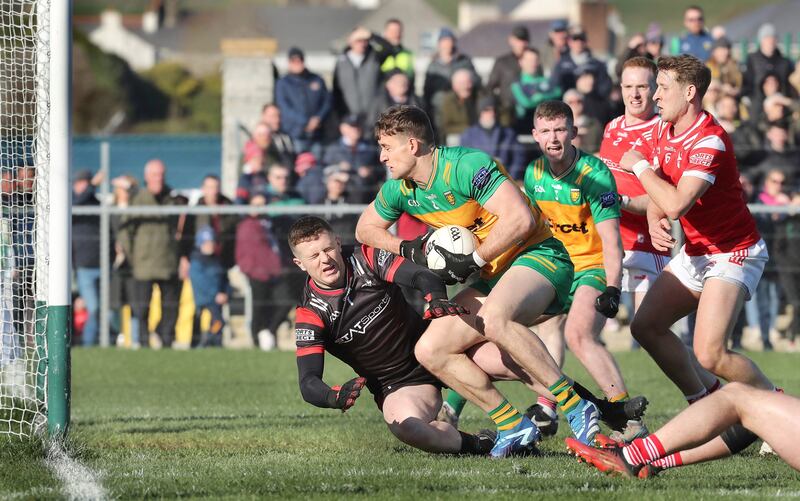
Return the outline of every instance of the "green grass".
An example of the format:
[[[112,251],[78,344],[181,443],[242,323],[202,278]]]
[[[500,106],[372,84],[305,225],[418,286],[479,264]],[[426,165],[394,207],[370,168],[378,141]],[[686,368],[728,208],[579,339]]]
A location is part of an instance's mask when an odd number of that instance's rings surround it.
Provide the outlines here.
[[[637,482],[606,478],[567,456],[561,443],[568,430],[563,422],[558,438],[543,442],[544,457],[493,461],[485,458],[443,457],[419,452],[399,443],[389,433],[368,394],[348,413],[315,408],[303,402],[298,393],[294,357],[292,353],[263,353],[254,351],[132,352],[94,349],[73,351],[73,411],[70,447],[82,461],[100,473],[102,484],[113,498],[263,498],[434,498],[447,499],[491,495],[506,499],[530,499],[532,495],[587,499],[605,495],[621,499],[760,498],[779,495],[800,495],[800,476],[778,459],[758,457],[753,449],[738,458],[672,471],[653,481]],[[59,485],[42,465],[40,448],[15,444],[0,446],[0,498],[57,498]],[[624,353],[617,356],[632,390],[650,397],[649,424],[658,426],[684,406],[681,397],[644,353]],[[796,354],[757,354],[756,359],[790,394],[800,392],[800,374],[796,370]],[[526,407],[532,397],[520,384],[504,383],[501,388],[518,407]],[[474,431],[489,424],[487,417],[469,405],[463,418],[463,428]],[[331,359],[326,369],[326,380],[336,384],[353,376],[349,369]],[[570,358],[567,371],[585,381],[586,374]]]

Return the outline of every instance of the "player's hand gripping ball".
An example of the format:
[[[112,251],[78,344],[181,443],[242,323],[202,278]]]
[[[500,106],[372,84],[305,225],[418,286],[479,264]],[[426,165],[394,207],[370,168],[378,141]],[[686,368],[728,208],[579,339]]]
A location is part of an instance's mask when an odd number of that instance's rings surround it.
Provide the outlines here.
[[[336,408],[341,409],[343,413],[354,405],[362,390],[366,383],[366,378],[362,377],[357,377],[348,381],[339,387],[332,387],[332,390],[336,391]]]
[[[438,229],[425,241],[425,250],[428,268],[434,271],[443,278],[446,283],[451,284],[458,282],[464,282],[472,273],[481,267],[474,260],[473,254],[477,246],[477,239],[471,231],[461,226],[449,225]]]
[[[427,263],[425,249],[425,244],[430,234],[424,234],[412,240],[403,240],[400,244],[400,255],[405,258],[410,260],[414,263],[421,266],[427,266]]]

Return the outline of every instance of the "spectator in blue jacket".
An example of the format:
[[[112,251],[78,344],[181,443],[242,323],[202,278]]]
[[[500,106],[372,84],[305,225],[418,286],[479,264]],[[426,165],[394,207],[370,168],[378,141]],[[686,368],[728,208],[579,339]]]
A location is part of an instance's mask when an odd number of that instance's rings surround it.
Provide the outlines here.
[[[478,103],[479,109],[479,116],[478,123],[466,129],[462,134],[460,140],[461,146],[479,149],[499,160],[507,169],[512,178],[521,180],[524,173],[524,150],[517,140],[516,134],[512,128],[501,126],[497,119],[497,104],[494,96],[489,95],[481,98]]]
[[[222,306],[229,301],[230,287],[227,275],[227,270],[222,264],[219,257],[216,253],[217,248],[220,244],[219,237],[211,226],[202,226],[195,234],[195,245],[190,257],[191,264],[190,271],[190,277],[195,305],[195,326],[201,326],[200,318],[203,310],[209,311],[211,318],[209,328],[200,330],[200,337],[198,345],[201,347],[222,345],[222,330],[225,324],[222,312]]]
[[[298,178],[295,187],[296,190],[307,204],[319,204],[324,201],[326,192],[323,177],[322,169],[318,164],[315,156],[309,152],[299,154],[295,162],[294,171]]]
[[[594,77],[594,86],[599,96],[608,97],[611,91],[612,83],[605,64],[593,56],[588,48],[586,34],[581,26],[573,26],[569,31],[568,45],[570,50],[564,53],[557,62],[551,74],[551,85],[560,88],[562,92],[575,88],[579,72],[590,72]]]
[[[322,124],[331,109],[331,95],[328,90],[323,79],[318,75],[309,71],[305,66],[303,51],[293,46],[288,53],[288,74],[277,81],[275,93],[276,101],[281,113],[283,127],[292,139],[297,152],[319,150],[321,138]]]
[[[362,203],[369,203],[377,192],[379,185],[385,178],[385,171],[380,165],[375,144],[364,140],[358,116],[351,115],[346,117],[340,125],[341,137],[339,141],[329,146],[323,159],[323,166],[338,165],[351,174],[352,182],[349,191],[352,197]]]
[[[689,6],[684,12],[684,26],[687,30],[680,39],[680,53],[693,55],[702,61],[707,61],[710,56],[713,43],[713,38],[709,32],[705,29],[704,20],[704,11],[698,6]]]

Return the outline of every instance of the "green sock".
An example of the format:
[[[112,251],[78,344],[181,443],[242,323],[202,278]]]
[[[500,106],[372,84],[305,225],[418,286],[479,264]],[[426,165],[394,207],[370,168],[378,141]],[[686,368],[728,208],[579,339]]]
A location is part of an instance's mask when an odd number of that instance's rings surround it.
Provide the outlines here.
[[[522,421],[522,416],[515,407],[511,405],[505,398],[500,405],[488,412],[489,417],[494,421],[497,426],[498,430],[503,431],[510,430]]]
[[[575,391],[565,376],[562,375],[562,377],[548,388],[555,397],[562,412],[567,413],[574,409],[580,402],[581,398]]]
[[[456,416],[460,416],[461,413],[467,401],[466,399],[453,390],[449,389],[445,400],[450,406],[454,411]]]

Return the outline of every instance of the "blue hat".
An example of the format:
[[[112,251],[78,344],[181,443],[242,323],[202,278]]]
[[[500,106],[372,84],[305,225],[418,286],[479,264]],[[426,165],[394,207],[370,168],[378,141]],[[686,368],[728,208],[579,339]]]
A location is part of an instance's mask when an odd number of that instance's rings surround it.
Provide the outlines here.
[[[450,28],[446,27],[442,27],[439,33],[438,40],[440,40],[444,38],[450,38],[454,40],[456,39],[456,35],[455,34]]]
[[[551,22],[550,27],[550,31],[556,32],[561,31],[566,31],[568,27],[567,21],[562,19],[558,19]]]
[[[204,226],[198,230],[195,237],[195,244],[198,248],[205,243],[211,241],[215,241],[215,234],[213,229],[209,226]]]

